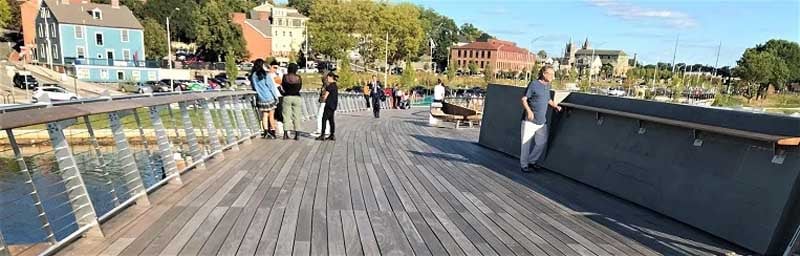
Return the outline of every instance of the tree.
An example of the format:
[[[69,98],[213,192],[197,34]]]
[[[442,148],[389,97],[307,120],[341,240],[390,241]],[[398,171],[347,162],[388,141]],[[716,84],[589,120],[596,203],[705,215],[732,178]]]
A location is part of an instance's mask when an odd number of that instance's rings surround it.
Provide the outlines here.
[[[221,56],[226,56],[232,54],[237,58],[241,58],[246,57],[247,53],[245,49],[245,45],[240,27],[230,22],[226,12],[225,13],[217,0],[209,0],[204,3],[202,7],[195,10],[194,16],[197,17],[196,26],[197,43],[199,48],[204,49],[207,57],[217,57],[218,60]]]
[[[758,49],[748,48],[738,62],[735,70],[735,74],[747,82],[758,85],[758,93],[760,94],[767,89],[770,84],[774,85],[776,88],[780,89],[785,81],[789,77],[790,71],[784,60],[769,51],[759,51]]]
[[[238,76],[238,68],[236,64],[236,60],[234,55],[233,54],[229,54],[225,56],[225,66],[226,74],[228,77],[229,86],[235,86],[235,80]],[[228,51],[232,51],[232,48],[231,50]]]
[[[483,32],[478,38],[478,39],[476,40],[485,42],[488,41],[490,39],[494,39],[494,37],[487,33]]]
[[[424,38],[421,24],[419,18],[419,11],[416,6],[408,3],[403,3],[395,5],[389,5],[381,9],[380,18],[380,26],[378,30],[382,34],[389,33],[390,37],[388,50],[389,54],[388,59],[389,63],[394,63],[400,60],[408,60],[417,58],[420,45]]]
[[[210,13],[200,13],[204,15],[196,15],[195,10],[199,8],[196,0],[148,0],[141,8],[133,9],[135,15],[140,18],[151,18],[156,20],[164,26],[166,26],[166,18],[170,16],[170,29],[173,38],[179,41],[188,42],[196,40],[196,35],[197,21]],[[218,0],[206,0],[206,2],[215,2]],[[181,10],[176,10],[177,7]],[[227,12],[225,16],[227,19]]]
[[[605,78],[609,78],[613,76],[614,69],[612,65],[608,63],[604,64],[603,64],[601,68],[601,73]]]
[[[450,18],[439,14],[433,9],[420,7],[420,17],[419,17],[426,39],[421,41],[420,50],[419,55],[430,54],[430,47],[429,43],[432,39],[435,45],[433,55],[433,60],[438,68],[443,68],[448,67],[447,59],[450,54],[450,47],[458,41],[457,35],[458,33],[458,28],[454,21]]]
[[[467,40],[471,42],[476,40],[484,33],[470,23],[465,23],[461,25],[460,30],[460,34],[464,36]]]
[[[0,0],[0,27],[6,28],[12,21],[12,5],[8,1],[4,1]],[[16,7],[17,9],[19,8],[18,3]]]
[[[547,51],[541,50],[539,52],[538,50],[537,56],[539,59],[543,59],[542,60],[547,58],[548,56],[546,52]]]
[[[165,29],[156,21],[150,18],[146,18],[143,23],[144,31],[144,39],[145,47],[147,55],[146,54],[147,59],[154,60],[159,60],[166,56],[168,50],[167,46],[166,33]]]
[[[410,61],[406,61],[404,69],[401,78],[401,85],[405,86],[406,88],[410,88],[414,86],[415,80],[415,71],[413,67],[412,66]]]
[[[339,4],[333,0],[319,0],[312,3],[309,13],[310,20],[307,24],[315,50],[319,53],[335,59],[341,59],[345,57],[348,50],[353,49],[356,45],[356,40],[352,35],[361,23],[354,23],[362,18],[356,19],[356,14],[351,6],[353,2]]]
[[[487,84],[492,82],[493,80],[494,82],[495,74],[496,76],[494,69],[491,65],[489,65],[485,67],[483,71],[484,73],[484,79]]]
[[[337,84],[342,88],[347,88],[356,85],[356,78],[354,73],[351,67],[349,58],[344,58],[340,63],[337,70],[339,77]]]
[[[472,61],[470,61],[468,65],[469,74],[472,75],[477,74],[477,68],[478,70],[476,63]]]
[[[297,9],[299,13],[300,13],[306,16],[309,16],[310,11],[312,4],[313,0],[289,0],[288,2],[288,6]]]
[[[786,65],[789,69],[786,79],[789,81],[800,81],[800,46],[797,42],[793,42],[785,40],[778,40],[774,39],[766,42],[765,44],[756,46],[756,51],[765,51],[770,52],[777,57],[785,62]]]

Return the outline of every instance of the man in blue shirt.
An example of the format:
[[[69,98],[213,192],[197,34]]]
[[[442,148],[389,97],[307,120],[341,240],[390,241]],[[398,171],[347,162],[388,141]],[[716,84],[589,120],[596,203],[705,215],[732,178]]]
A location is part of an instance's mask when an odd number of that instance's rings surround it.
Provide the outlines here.
[[[521,125],[521,139],[520,164],[522,172],[529,172],[533,169],[537,169],[541,168],[538,163],[539,159],[544,152],[548,137],[547,122],[546,117],[548,105],[558,111],[561,111],[561,107],[556,104],[551,98],[550,93],[550,82],[554,79],[555,73],[554,69],[550,66],[546,66],[540,69],[538,79],[531,82],[528,86],[525,95],[520,99],[524,110]]]

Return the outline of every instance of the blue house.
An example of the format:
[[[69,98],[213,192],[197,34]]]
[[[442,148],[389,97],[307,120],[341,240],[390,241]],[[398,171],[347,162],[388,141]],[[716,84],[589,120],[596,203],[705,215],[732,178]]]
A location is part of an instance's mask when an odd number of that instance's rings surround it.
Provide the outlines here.
[[[43,0],[36,21],[37,33],[35,43],[34,60],[53,69],[73,75],[81,80],[95,82],[124,82],[158,80],[158,64],[145,61],[145,53],[143,27],[128,8],[119,4],[119,0],[112,0],[112,4],[95,4],[88,1]]]

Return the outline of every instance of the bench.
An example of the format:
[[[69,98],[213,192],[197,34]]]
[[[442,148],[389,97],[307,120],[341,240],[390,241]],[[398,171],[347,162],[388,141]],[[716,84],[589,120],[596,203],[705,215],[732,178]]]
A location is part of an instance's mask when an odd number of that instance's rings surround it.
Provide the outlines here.
[[[436,118],[455,123],[455,127],[456,129],[460,128],[462,122],[466,122],[470,128],[476,123],[480,123],[482,116],[476,111],[471,109],[456,105],[444,102],[446,103],[442,103],[442,108],[438,108],[434,107],[431,108],[431,115]]]

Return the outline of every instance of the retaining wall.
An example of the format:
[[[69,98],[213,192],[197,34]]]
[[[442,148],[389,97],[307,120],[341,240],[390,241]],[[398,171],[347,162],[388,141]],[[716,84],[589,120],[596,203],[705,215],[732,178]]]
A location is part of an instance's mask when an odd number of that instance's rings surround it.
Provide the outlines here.
[[[695,133],[687,128],[646,122],[614,115],[598,115],[591,111],[571,109],[561,113],[548,113],[550,129],[550,142],[543,164],[546,168],[666,215],[739,245],[760,254],[781,254],[797,226],[800,213],[797,201],[800,197],[800,153],[796,147],[785,148],[785,159],[782,164],[773,163],[774,149],[771,143],[705,132],[700,133],[701,145],[695,146]],[[572,93],[563,100],[568,103],[748,131],[777,135],[800,136],[800,119],[776,115],[743,112],[584,94]],[[520,100],[525,88],[491,85],[487,94],[479,144],[515,156],[519,155],[521,110]]]

